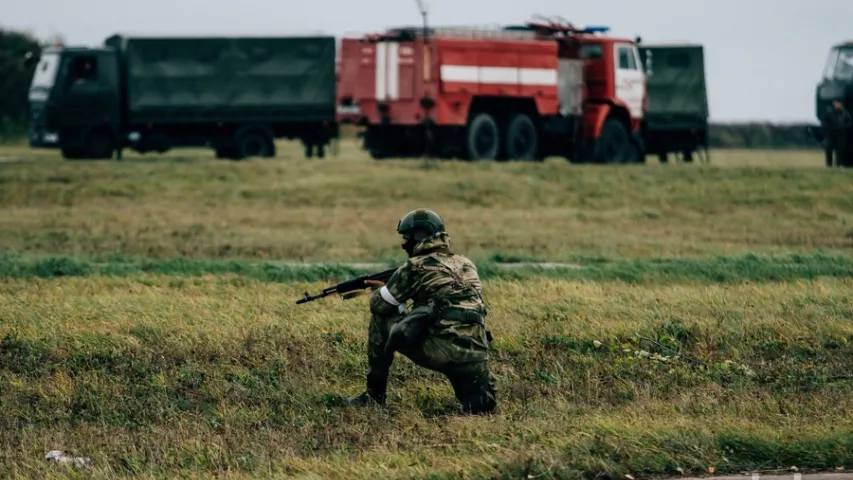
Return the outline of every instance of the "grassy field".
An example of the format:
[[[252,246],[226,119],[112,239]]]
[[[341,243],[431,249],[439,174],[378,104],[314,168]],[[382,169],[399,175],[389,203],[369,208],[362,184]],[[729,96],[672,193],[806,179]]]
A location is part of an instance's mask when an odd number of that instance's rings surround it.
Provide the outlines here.
[[[180,476],[351,478],[615,478],[782,469],[829,470],[853,465],[853,254],[853,173],[823,168],[821,152],[714,151],[711,165],[649,164],[629,167],[577,166],[555,158],[541,164],[486,164],[371,161],[345,143],[338,158],[307,161],[295,149],[281,146],[279,158],[236,163],[214,160],[209,152],[178,152],[164,156],[127,156],[123,162],[64,162],[54,153],[9,146],[0,152],[0,306],[0,476],[49,477],[67,475],[42,460],[48,450],[92,457],[94,478]],[[492,362],[499,384],[500,413],[487,418],[457,416],[448,383],[399,356],[395,363],[386,410],[356,410],[340,406],[339,398],[362,391],[368,316],[365,298],[293,304],[302,295],[365,269],[342,262],[400,262],[404,258],[393,228],[402,214],[423,205],[445,216],[455,250],[478,261],[491,311],[488,322],[496,338]],[[526,265],[522,261],[572,262],[562,268]]]
[[[185,156],[129,158],[123,162],[62,162],[55,153],[0,167],[0,250],[71,255],[94,255],[106,252],[153,258],[190,257],[361,261],[400,258],[394,229],[401,214],[423,205],[443,214],[457,249],[479,260],[494,259],[569,261],[582,257],[635,258],[778,252],[848,251],[853,243],[853,185],[850,173],[823,169],[821,152],[715,152],[712,166],[650,164],[627,167],[577,166],[555,158],[541,164],[474,164],[450,161],[427,167],[421,160],[374,162],[355,152],[354,144],[346,144],[337,159],[306,161],[292,148],[281,153],[281,159],[240,163],[213,160],[210,151]],[[2,156],[26,158],[27,150],[11,150]]]

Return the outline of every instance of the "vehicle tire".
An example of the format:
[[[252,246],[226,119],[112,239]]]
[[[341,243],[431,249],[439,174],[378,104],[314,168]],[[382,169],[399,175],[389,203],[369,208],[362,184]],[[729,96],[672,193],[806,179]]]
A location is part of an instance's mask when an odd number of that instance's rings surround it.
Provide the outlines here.
[[[233,160],[237,159],[238,152],[235,146],[227,147],[221,146],[215,148],[215,155],[217,159],[226,159]]]
[[[538,133],[535,125],[528,115],[523,114],[519,114],[512,117],[507,127],[505,141],[505,146],[508,158],[510,160],[528,161],[541,160],[538,155]]]
[[[256,130],[242,133],[237,139],[237,159],[240,160],[251,158],[265,158],[271,156],[271,151],[270,146],[272,141],[268,135]]]
[[[368,153],[373,160],[384,160],[390,158],[390,148],[387,141],[387,132],[382,129],[382,127],[372,126],[368,126],[362,134],[362,149]]]
[[[486,161],[495,160],[498,156],[500,145],[499,131],[496,120],[488,113],[480,113],[471,120],[468,127],[466,146],[466,155],[469,160],[476,161]]]
[[[115,145],[112,136],[106,131],[98,129],[90,131],[86,137],[84,150],[86,158],[95,159],[112,159],[115,151]]]
[[[78,160],[83,158],[84,152],[82,148],[76,147],[61,147],[61,153],[64,159],[69,160]]]
[[[596,163],[621,164],[631,163],[635,161],[638,154],[636,147],[632,143],[627,130],[621,121],[615,118],[611,118],[606,121],[596,144],[595,153]]]

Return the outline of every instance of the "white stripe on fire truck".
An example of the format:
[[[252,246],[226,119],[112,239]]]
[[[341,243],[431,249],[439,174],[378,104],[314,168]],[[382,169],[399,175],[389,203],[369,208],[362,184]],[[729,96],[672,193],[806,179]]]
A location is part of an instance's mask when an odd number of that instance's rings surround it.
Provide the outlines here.
[[[376,65],[375,70],[375,95],[377,100],[386,98],[386,84],[387,70],[386,66],[387,52],[387,43],[381,43],[376,43],[375,54],[375,61]]]
[[[399,98],[399,62],[398,43],[388,43],[387,57],[387,94],[390,99],[395,100]]]
[[[448,82],[498,84],[517,84],[529,86],[556,86],[558,82],[558,74],[556,69],[498,67],[485,67],[450,65],[441,65],[441,80]]]
[[[389,99],[394,100],[399,98],[399,44],[393,43],[377,43],[376,48],[375,97],[380,100]]]

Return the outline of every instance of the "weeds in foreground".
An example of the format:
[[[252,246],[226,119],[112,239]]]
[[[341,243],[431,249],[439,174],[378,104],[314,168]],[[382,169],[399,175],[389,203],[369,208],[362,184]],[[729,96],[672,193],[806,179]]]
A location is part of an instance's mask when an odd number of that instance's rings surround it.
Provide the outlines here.
[[[487,280],[486,290],[492,311],[488,321],[497,338],[492,363],[499,380],[501,412],[486,418],[456,416],[446,403],[453,395],[443,379],[400,358],[394,364],[388,409],[356,410],[337,406],[338,396],[357,393],[363,387],[366,308],[363,298],[344,302],[334,299],[298,307],[291,300],[318,283],[269,284],[229,275],[194,277],[141,274],[128,277],[5,279],[0,287],[0,318],[12,319],[0,328],[0,440],[5,445],[0,472],[37,476],[49,470],[40,457],[53,448],[90,457],[99,476],[231,473],[236,476],[310,473],[331,477],[407,476],[452,478],[463,471],[470,479],[544,474],[559,478],[707,471],[709,466],[720,472],[787,467],[831,469],[851,464],[853,382],[846,378],[853,356],[849,278],[762,284],[652,286],[564,281],[544,278]]]

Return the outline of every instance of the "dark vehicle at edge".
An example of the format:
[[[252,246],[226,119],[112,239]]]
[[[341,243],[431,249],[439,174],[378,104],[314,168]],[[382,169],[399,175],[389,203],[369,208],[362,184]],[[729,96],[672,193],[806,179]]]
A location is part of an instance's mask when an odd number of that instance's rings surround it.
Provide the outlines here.
[[[853,167],[853,117],[853,48],[853,42],[838,43],[831,47],[819,82],[816,87],[815,94],[816,116],[820,123],[819,128],[809,127],[810,132],[816,140],[822,143],[824,149],[827,167]]]

